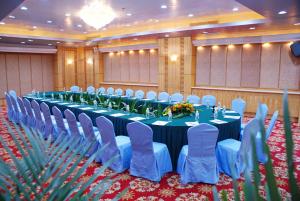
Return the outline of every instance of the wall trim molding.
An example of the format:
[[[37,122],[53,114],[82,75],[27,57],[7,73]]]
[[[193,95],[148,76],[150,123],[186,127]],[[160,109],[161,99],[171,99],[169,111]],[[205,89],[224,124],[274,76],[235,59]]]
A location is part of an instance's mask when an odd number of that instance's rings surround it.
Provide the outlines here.
[[[284,92],[284,90],[280,90],[264,89],[245,88],[233,88],[215,87],[208,87],[194,86],[196,87],[192,87],[192,89],[196,89],[211,90],[229,91],[249,92],[258,93],[262,93],[283,94]],[[295,95],[300,95],[300,91],[295,91],[291,90],[293,91],[288,91],[288,94]]]
[[[5,52],[22,53],[31,53],[54,54],[58,51],[57,50],[56,48],[37,48],[29,47],[31,48],[21,47],[14,47],[4,46],[0,46],[0,52]]]

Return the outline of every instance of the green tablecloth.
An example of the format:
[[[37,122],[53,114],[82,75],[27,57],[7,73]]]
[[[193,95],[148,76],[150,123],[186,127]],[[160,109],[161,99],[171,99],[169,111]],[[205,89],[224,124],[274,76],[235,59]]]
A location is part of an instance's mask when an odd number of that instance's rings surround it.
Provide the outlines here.
[[[174,119],[170,122],[164,126],[151,124],[158,120],[163,121],[168,121],[168,117],[164,117],[145,119],[140,121],[150,126],[153,130],[153,141],[162,143],[166,144],[169,150],[174,170],[176,170],[177,160],[182,146],[187,144],[187,131],[189,127],[186,124],[186,122],[194,122],[195,120],[194,116],[189,116],[178,119]],[[28,95],[26,98],[30,99],[34,99],[39,102],[45,102],[51,108],[56,105],[62,112],[66,109],[70,109],[74,113],[76,117],[83,112],[87,114],[92,120],[95,126],[95,119],[100,116],[105,116],[113,122],[115,130],[116,135],[127,135],[126,125],[131,122],[130,118],[137,117],[141,117],[145,118],[144,115],[132,113],[130,114],[122,111],[114,110],[101,113],[97,113],[97,111],[102,110],[108,110],[105,108],[94,108],[94,106],[88,105],[79,105],[74,103],[60,102],[57,100],[54,101],[49,99],[36,98]],[[201,110],[200,114],[199,123],[208,123],[213,125],[217,127],[219,131],[218,141],[224,140],[230,138],[235,139],[239,139],[241,123],[241,119],[224,118],[222,114],[219,114],[218,119],[226,121],[226,123],[220,124],[216,124],[209,121],[213,120],[212,109],[207,109],[206,106],[200,106],[199,109]],[[110,115],[120,113],[126,114],[124,116],[116,117]],[[235,116],[239,116],[239,113],[229,113],[228,115]],[[82,110],[88,107],[92,108],[88,110]],[[78,105],[78,107],[69,107],[73,105]]]

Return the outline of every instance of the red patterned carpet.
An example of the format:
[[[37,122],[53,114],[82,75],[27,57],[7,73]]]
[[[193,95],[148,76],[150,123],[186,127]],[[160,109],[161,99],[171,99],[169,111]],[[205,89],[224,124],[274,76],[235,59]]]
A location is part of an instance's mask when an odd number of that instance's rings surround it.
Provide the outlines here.
[[[107,201],[114,197],[124,189],[124,188],[129,187],[129,191],[120,199],[126,201],[132,200],[143,201],[172,201],[170,200],[182,201],[187,200],[191,201],[198,200],[212,200],[212,185],[200,183],[196,184],[191,184],[183,186],[179,182],[179,175],[175,173],[171,173],[164,176],[160,183],[156,183],[129,175],[128,170],[124,173],[119,175],[120,180],[114,183],[101,199]],[[281,196],[286,200],[290,195],[288,187],[286,158],[285,151],[285,142],[282,121],[277,121],[274,129],[268,141],[273,161],[274,171]],[[300,182],[300,128],[297,123],[293,123],[292,127],[294,134],[294,149],[295,173],[299,184]],[[218,184],[216,186],[219,192],[224,189],[228,194],[231,200],[235,199],[233,198],[232,179],[224,174],[221,174]],[[17,152],[13,142],[11,142],[11,138],[1,121],[0,123],[0,134],[8,143],[10,147],[17,156],[21,156]],[[96,163],[92,163],[80,180],[85,180],[91,176],[95,171],[101,167],[101,165]],[[0,145],[0,156],[7,162],[11,162],[3,148]],[[106,170],[103,176],[99,177],[97,181],[90,186],[90,190],[94,188],[96,185],[104,176],[113,173],[109,170]],[[260,169],[262,178],[262,184],[265,184],[264,166],[260,165]],[[0,117],[6,117],[6,112],[4,108],[0,113]],[[239,181],[239,188],[241,189],[244,180],[242,177]],[[265,193],[262,186],[260,193],[265,198]],[[243,191],[239,194],[243,197]],[[265,123],[268,124],[268,119]]]

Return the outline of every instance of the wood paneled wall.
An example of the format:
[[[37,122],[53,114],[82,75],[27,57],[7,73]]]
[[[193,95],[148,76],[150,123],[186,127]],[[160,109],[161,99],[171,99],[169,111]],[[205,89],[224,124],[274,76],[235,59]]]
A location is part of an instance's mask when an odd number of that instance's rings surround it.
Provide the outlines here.
[[[157,50],[153,50],[127,51],[115,53],[103,53],[104,71],[104,82],[113,82],[134,83],[149,83],[153,84],[157,83],[158,61],[158,55]]]
[[[54,55],[48,54],[36,54],[14,53],[0,53],[0,98],[4,98],[4,91],[15,90],[18,95],[23,95],[30,92],[34,89],[40,91],[50,91],[54,89]]]
[[[296,58],[291,55],[290,49],[288,43],[273,43],[271,44],[250,44],[230,46],[212,46],[198,47],[197,54],[196,77],[196,86],[232,87],[275,89],[285,89],[300,90],[300,58]]]

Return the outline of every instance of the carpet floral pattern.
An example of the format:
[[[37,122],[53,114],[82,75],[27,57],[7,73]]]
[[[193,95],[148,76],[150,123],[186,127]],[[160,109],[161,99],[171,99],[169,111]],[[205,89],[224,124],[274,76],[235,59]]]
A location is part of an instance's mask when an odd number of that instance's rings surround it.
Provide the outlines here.
[[[159,183],[149,181],[141,178],[131,176],[127,170],[126,172],[116,175],[119,179],[107,190],[101,200],[105,201],[109,201],[124,189],[128,187],[129,189],[125,195],[120,199],[123,201],[129,201],[133,200],[140,201],[191,201],[212,200],[212,185],[202,183],[183,185],[180,184],[180,179],[178,173],[170,173],[164,176]],[[281,196],[286,200],[290,195],[288,185],[288,181],[285,146],[285,141],[282,121],[277,121],[274,129],[268,141],[269,146],[274,169],[274,173]],[[298,183],[300,183],[300,127],[295,121],[292,125],[294,144],[294,150],[295,172]],[[220,174],[219,181],[216,186],[221,195],[221,190],[226,190],[229,196],[230,200],[234,200],[234,195],[232,187],[232,179],[224,174]],[[0,121],[0,135],[8,144],[17,157],[21,157],[20,156],[5,126]],[[93,162],[88,168],[80,180],[86,180],[101,167],[101,164]],[[89,190],[93,190],[97,184],[107,175],[113,174],[113,171],[108,169],[90,186]],[[0,157],[8,163],[12,162],[3,148],[0,145]],[[260,166],[262,185],[265,183],[265,171],[263,165]],[[3,117],[7,119],[5,107],[0,113],[0,117]],[[245,178],[238,179],[240,191],[242,188],[244,179]],[[260,186],[260,194],[265,198],[265,192],[263,186]],[[251,118],[245,116],[245,123]],[[243,197],[243,192],[241,191],[239,196]],[[266,125],[268,125],[268,120],[266,120]],[[84,160],[79,166],[83,164]]]

